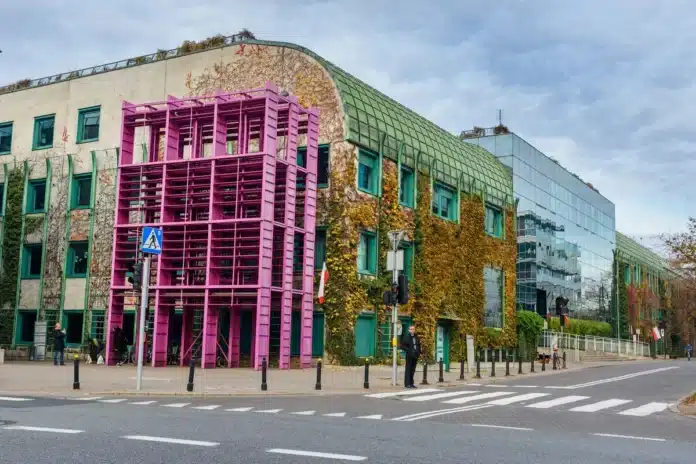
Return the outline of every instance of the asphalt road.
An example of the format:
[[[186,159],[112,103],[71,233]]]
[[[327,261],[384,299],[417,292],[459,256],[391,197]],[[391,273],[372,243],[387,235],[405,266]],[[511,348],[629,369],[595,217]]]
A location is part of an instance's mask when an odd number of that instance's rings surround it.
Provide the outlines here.
[[[229,462],[276,463],[346,462],[567,463],[692,463],[696,454],[696,420],[676,415],[662,406],[675,402],[696,387],[696,363],[652,361],[563,373],[554,376],[497,381],[497,386],[465,386],[426,392],[423,387],[414,394],[378,397],[348,396],[203,398],[104,398],[83,400],[28,398],[0,398],[0,463],[156,463]],[[470,398],[457,404],[445,402]]]

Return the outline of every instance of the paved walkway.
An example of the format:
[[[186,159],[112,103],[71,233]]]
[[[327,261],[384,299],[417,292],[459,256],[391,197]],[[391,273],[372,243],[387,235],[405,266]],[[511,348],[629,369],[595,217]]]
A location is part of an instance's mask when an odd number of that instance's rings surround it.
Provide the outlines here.
[[[195,369],[194,395],[215,396],[274,394],[284,395],[327,394],[347,394],[364,393],[364,367],[324,366],[322,372],[322,391],[315,390],[316,378],[316,369],[269,370],[267,378],[267,392],[261,392],[261,372],[248,369]],[[102,365],[93,365],[80,364],[80,390],[72,390],[74,365],[54,366],[48,362],[12,362],[0,366],[0,393],[44,396],[127,395],[136,394],[136,368],[132,365],[107,367]],[[145,367],[143,377],[143,388],[139,395],[192,395],[186,391],[189,369],[177,367],[154,368]],[[444,372],[444,383],[438,383],[438,366],[428,366],[428,383],[443,387],[460,386],[469,382],[489,383],[505,380],[505,364],[496,363],[496,377],[491,377],[488,369],[482,370],[482,379],[475,379],[473,374],[466,372],[464,383],[459,378],[459,367],[452,365],[451,373]],[[391,366],[370,366],[370,391],[388,391],[394,389],[391,385]],[[535,363],[536,373],[530,374],[530,363],[523,364],[524,377],[548,375],[614,363],[612,362],[569,364],[568,369],[553,371],[549,365],[543,373],[540,364]],[[399,365],[398,378],[399,388],[403,388],[403,367]],[[415,377],[417,385],[422,381],[422,366],[419,367]],[[518,377],[516,364],[510,364],[511,378]]]

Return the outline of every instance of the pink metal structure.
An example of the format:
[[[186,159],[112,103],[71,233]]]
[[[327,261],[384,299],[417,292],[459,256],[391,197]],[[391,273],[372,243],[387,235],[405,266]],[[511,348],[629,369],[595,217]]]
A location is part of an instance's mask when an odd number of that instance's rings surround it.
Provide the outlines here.
[[[254,368],[259,369],[263,358],[269,358],[271,312],[279,312],[281,322],[278,365],[282,370],[290,367],[292,311],[300,311],[300,366],[311,366],[318,132],[318,110],[301,108],[296,98],[280,95],[277,88],[267,83],[264,89],[180,99],[169,96],[167,101],[142,104],[123,103],[122,137],[113,244],[113,264],[108,323],[106,364],[115,365],[114,328],[122,326],[126,299],[135,295],[125,276],[128,269],[140,256],[140,239],[144,225],[163,228],[163,249],[160,257],[153,257],[148,316],[152,324],[152,366],[166,366],[169,349],[170,319],[175,310],[184,310],[179,361],[182,365],[200,356],[202,368],[215,367],[217,359],[224,358],[228,367],[239,367],[241,315],[245,310],[252,313],[251,361]],[[148,141],[141,163],[136,161],[135,130],[143,130]],[[194,316],[202,314],[202,329],[195,335]],[[222,312],[228,312],[229,327],[219,327]],[[304,142],[306,153],[298,160],[298,144]]]

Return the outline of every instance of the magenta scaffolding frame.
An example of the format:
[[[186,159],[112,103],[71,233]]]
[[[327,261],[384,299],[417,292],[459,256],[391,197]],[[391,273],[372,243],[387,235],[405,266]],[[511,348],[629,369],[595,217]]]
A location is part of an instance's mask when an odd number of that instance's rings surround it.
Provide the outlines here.
[[[114,329],[122,327],[126,302],[136,296],[126,277],[129,267],[141,258],[140,239],[144,225],[163,228],[162,254],[153,258],[147,317],[153,322],[150,342],[153,367],[167,365],[171,315],[177,310],[183,311],[179,362],[182,366],[200,354],[201,368],[216,367],[221,347],[227,367],[240,367],[241,312],[251,311],[252,325],[250,363],[257,370],[265,357],[270,363],[271,313],[277,311],[280,316],[278,366],[282,369],[290,368],[292,311],[300,311],[300,367],[311,366],[316,208],[316,184],[319,120],[319,110],[303,108],[295,97],[281,95],[276,87],[267,83],[266,88],[182,99],[169,96],[167,101],[135,104],[123,101],[121,149],[119,161],[106,353],[106,364],[117,364]],[[135,160],[136,130],[142,130],[147,142],[142,163]],[[219,312],[227,310],[230,324],[225,345],[220,342]],[[194,312],[202,312],[202,328],[194,334]],[[304,140],[306,148],[298,160],[298,144]]]

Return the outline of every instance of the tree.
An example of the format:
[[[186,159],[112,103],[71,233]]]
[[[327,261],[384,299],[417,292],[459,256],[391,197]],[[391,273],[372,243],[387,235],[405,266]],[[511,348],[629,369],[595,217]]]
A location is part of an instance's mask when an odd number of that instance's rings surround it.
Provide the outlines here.
[[[696,218],[692,217],[688,220],[686,232],[666,235],[662,237],[672,260],[674,269],[677,276],[671,287],[671,309],[667,315],[668,325],[668,330],[673,331],[672,335],[677,335],[682,343],[690,342],[693,344],[696,339]]]

